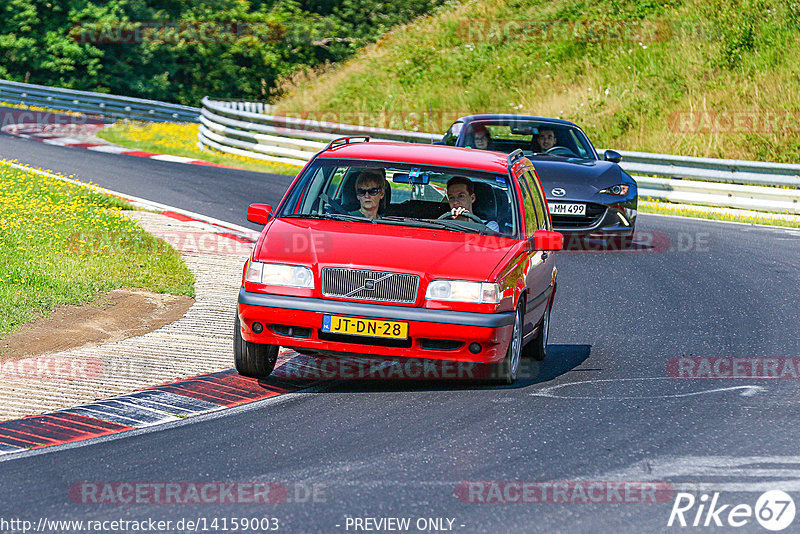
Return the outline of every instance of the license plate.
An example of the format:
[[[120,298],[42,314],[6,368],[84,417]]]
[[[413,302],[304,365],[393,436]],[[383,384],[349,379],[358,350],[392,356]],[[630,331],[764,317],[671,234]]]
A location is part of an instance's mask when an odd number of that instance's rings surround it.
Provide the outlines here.
[[[329,315],[323,315],[323,322],[322,331],[332,333],[383,338],[400,339],[408,339],[408,323],[404,322],[391,321]]]
[[[551,215],[583,216],[586,212],[586,204],[568,203],[548,203]]]

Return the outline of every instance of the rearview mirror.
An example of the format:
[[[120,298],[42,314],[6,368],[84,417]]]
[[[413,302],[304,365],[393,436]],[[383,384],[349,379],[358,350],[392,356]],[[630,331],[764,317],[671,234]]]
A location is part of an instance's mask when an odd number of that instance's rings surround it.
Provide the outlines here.
[[[272,213],[272,206],[265,204],[252,204],[248,207],[246,219],[251,222],[259,224],[266,224],[270,218]]]
[[[535,231],[531,240],[533,244],[533,250],[542,251],[550,251],[563,249],[563,235],[559,232],[542,230]]]
[[[621,160],[622,158],[621,154],[613,150],[606,150],[604,155],[604,159],[607,161],[611,162],[616,163],[618,164]]]
[[[413,184],[429,184],[429,176],[427,172],[420,173],[419,169],[413,169],[408,173],[397,173],[392,176],[392,183]]]

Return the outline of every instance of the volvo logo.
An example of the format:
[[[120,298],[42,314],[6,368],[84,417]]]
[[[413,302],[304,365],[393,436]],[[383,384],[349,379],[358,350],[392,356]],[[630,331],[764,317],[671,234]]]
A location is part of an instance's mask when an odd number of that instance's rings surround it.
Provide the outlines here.
[[[562,188],[555,188],[551,191],[553,196],[562,197],[566,194],[566,191]]]
[[[372,279],[366,279],[364,282],[363,288],[370,291],[374,291],[375,289],[376,280]]]

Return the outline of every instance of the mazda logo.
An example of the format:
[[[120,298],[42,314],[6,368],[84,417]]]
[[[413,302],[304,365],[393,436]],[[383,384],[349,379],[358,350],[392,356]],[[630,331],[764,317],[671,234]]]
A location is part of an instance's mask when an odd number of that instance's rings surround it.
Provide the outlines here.
[[[551,190],[552,194],[553,195],[559,197],[565,196],[566,192],[563,188],[555,188]]]

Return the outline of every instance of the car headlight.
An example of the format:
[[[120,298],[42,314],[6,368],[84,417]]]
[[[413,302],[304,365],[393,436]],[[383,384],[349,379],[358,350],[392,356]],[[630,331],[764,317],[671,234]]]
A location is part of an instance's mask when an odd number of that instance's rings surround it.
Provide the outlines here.
[[[309,267],[281,264],[264,263],[251,261],[248,266],[245,280],[248,282],[270,285],[284,286],[306,288],[314,289],[314,280],[313,273]]]
[[[618,184],[620,185],[615,185],[605,189],[601,190],[600,193],[612,194],[613,195],[623,196],[627,195],[630,188],[629,185]]]
[[[428,286],[426,293],[426,299],[441,301],[452,301],[496,304],[500,302],[501,298],[501,293],[498,283],[493,283],[451,280],[434,280]]]

